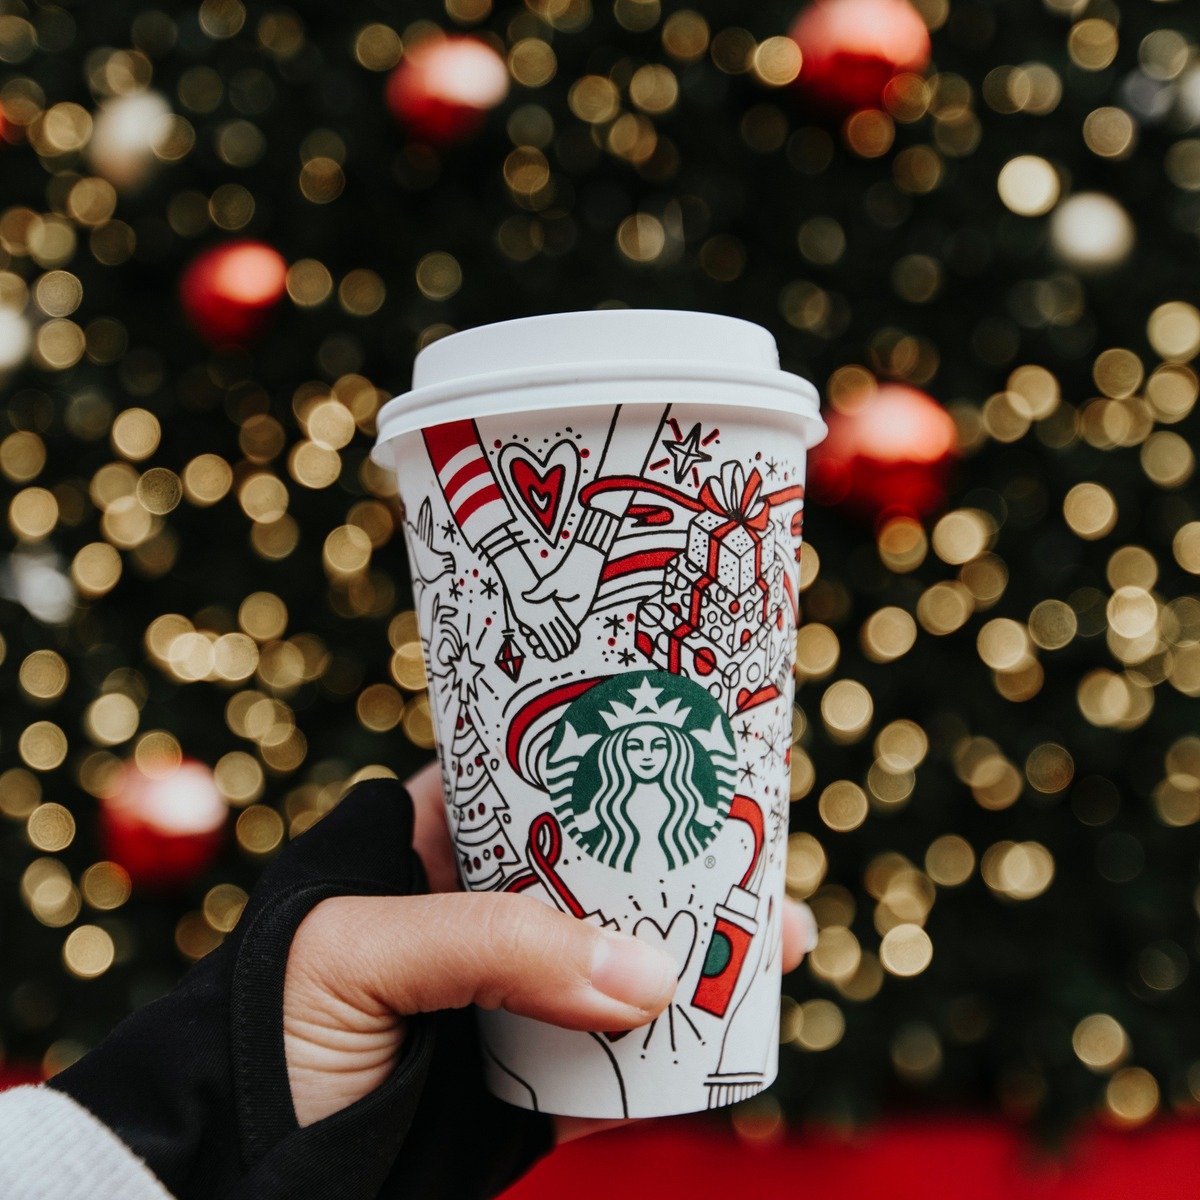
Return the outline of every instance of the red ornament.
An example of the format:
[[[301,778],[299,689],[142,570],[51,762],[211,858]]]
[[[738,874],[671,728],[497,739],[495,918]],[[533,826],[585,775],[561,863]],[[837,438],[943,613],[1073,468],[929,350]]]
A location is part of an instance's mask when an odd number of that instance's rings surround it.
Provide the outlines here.
[[[472,36],[454,36],[421,42],[405,56],[389,77],[386,90],[387,103],[393,114],[416,138],[437,145],[447,145],[466,139],[482,125],[488,111],[502,102],[507,94],[510,79],[504,59],[488,44]]]
[[[276,250],[262,242],[244,240],[221,244],[201,253],[186,268],[180,281],[180,299],[189,322],[200,336],[213,345],[244,345],[254,340],[264,329],[272,312],[284,295],[288,265]]]
[[[941,405],[921,391],[903,384],[884,384],[828,418],[829,436],[810,453],[808,496],[819,503],[837,504],[874,519],[901,514],[923,519],[944,506],[950,467],[959,454],[955,422]]]
[[[789,33],[802,52],[802,66],[796,83],[816,104],[837,113],[882,106],[885,87],[893,78],[904,73],[923,73],[930,61],[931,45],[928,30],[920,15],[907,0],[817,0],[800,13]]]
[[[519,679],[525,660],[525,656],[515,639],[513,630],[506,628],[503,632],[502,642],[494,660],[496,665],[515,682]]]
[[[101,837],[107,857],[125,868],[135,886],[160,889],[184,886],[202,873],[214,860],[224,840],[228,810],[209,767],[196,761],[186,761],[161,775],[146,775],[132,762],[121,769],[109,793],[102,799],[100,814]]]

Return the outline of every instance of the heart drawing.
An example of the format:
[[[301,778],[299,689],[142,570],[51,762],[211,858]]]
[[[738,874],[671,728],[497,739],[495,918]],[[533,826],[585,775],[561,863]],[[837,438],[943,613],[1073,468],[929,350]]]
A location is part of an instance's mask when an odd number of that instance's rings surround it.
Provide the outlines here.
[[[634,926],[633,935],[651,944],[661,946],[672,956],[679,965],[678,977],[682,978],[692,955],[697,935],[697,924],[694,915],[686,910],[679,910],[665,930],[650,917],[643,917]]]
[[[634,936],[650,944],[663,947],[679,964],[678,979],[683,977],[694,951],[698,930],[695,916],[687,910],[679,910],[665,929],[649,916],[643,917],[635,924],[632,932]],[[625,1037],[629,1030],[603,1034],[608,1041],[614,1043]],[[651,1024],[651,1033],[657,1024],[657,1020]],[[673,1006],[679,1012],[683,1012],[677,1006]],[[672,1023],[672,1040],[674,1035]]]
[[[580,470],[579,450],[571,441],[561,440],[553,446],[545,457],[539,458],[526,446],[515,443],[504,445],[499,456],[499,472],[506,488],[522,512],[530,518],[536,530],[549,542],[557,541],[575,496]]]

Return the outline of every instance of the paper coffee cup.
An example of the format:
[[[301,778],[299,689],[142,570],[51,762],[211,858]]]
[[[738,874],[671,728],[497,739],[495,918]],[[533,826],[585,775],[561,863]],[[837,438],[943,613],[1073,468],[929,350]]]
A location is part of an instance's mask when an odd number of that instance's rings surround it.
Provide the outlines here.
[[[806,453],[826,432],[812,385],[779,369],[775,340],[758,325],[715,315],[660,310],[601,310],[508,321],[448,336],[417,355],[412,390],[381,410],[376,457],[396,470],[451,831],[465,887],[521,893],[598,926],[621,930],[666,948],[680,965],[676,999],[652,1025],[618,1034],[567,1031],[501,1011],[479,1013],[489,1087],[501,1098],[531,1110],[591,1117],[649,1117],[716,1107],[755,1095],[776,1075],[798,575]]]

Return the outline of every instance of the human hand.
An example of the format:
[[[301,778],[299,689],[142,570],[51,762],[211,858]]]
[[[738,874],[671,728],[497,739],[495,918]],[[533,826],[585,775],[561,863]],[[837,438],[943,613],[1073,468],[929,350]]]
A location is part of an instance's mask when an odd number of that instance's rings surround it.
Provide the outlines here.
[[[427,497],[421,504],[416,525],[406,521],[406,528],[409,535],[409,552],[415,573],[424,583],[431,583],[455,570],[455,561],[452,553],[436,548],[431,503]]]
[[[529,602],[558,601],[567,616],[576,626],[580,626],[590,610],[596,595],[606,558],[598,549],[576,540],[557,565],[524,595]]]
[[[420,1196],[428,1200],[480,1200],[500,1193],[554,1143],[614,1123],[560,1119],[504,1104],[487,1092],[471,1001],[499,1006],[578,1028],[617,1030],[647,1022],[664,1007],[675,987],[675,968],[659,950],[576,921],[529,897],[459,893],[436,767],[412,780],[412,800],[394,780],[364,780],[319,824],[296,838],[265,868],[236,927],[220,946],[196,963],[173,990],[133,1012],[90,1051],[47,1083],[110,1128],[172,1196],[251,1195],[258,1200],[335,1196],[356,1200]],[[784,910],[784,965],[800,959],[801,912]],[[460,1154],[463,1127],[472,1129],[470,1155]]]
[[[507,1010],[573,1029],[626,1030],[649,1022],[665,1008],[676,988],[676,963],[666,952],[627,935],[601,930],[520,895],[460,892],[453,850],[445,821],[440,773],[434,764],[407,781],[415,810],[414,844],[424,864],[433,895],[403,897],[336,896],[313,908],[293,937],[284,983],[284,1037],[289,1081],[297,1120],[304,1127],[343,1109],[373,1091],[394,1069],[404,1044],[407,1015],[474,1004]],[[816,938],[809,909],[790,901],[783,908],[783,969],[793,970]],[[556,1128],[559,1142],[620,1122],[557,1117]]]

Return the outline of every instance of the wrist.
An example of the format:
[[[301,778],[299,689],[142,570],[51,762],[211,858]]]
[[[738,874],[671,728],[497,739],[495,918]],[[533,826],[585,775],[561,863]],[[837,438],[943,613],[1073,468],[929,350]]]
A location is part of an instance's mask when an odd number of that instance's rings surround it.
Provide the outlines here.
[[[614,543],[620,526],[620,519],[612,514],[598,508],[587,508],[581,517],[575,533],[575,544],[594,550],[602,556],[606,556]]]
[[[508,555],[522,553],[522,547],[528,543],[528,538],[523,535],[513,522],[495,529],[479,542],[477,549],[495,568],[499,569],[499,560]]]

